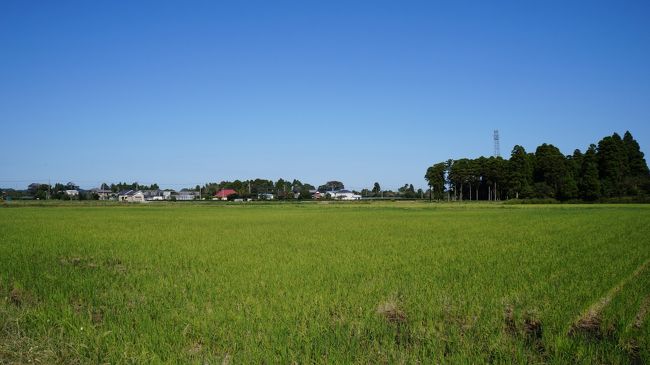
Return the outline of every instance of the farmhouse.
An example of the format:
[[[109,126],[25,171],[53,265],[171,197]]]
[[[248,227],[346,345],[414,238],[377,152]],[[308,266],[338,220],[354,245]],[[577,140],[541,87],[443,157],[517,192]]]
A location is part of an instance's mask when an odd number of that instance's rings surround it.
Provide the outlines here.
[[[96,188],[89,190],[93,193],[97,195],[99,201],[100,200],[105,200],[114,199],[114,195],[111,190],[98,188]]]
[[[163,195],[161,190],[153,189],[155,190],[146,190],[142,191],[142,192],[144,196],[145,200],[149,201],[158,200],[163,200]]]
[[[361,195],[355,194],[351,191],[347,190],[339,190],[337,191],[333,191],[327,192],[327,196],[328,194],[332,199],[345,200],[359,200],[361,199]]]
[[[262,193],[258,194],[258,199],[261,200],[272,200],[274,199],[274,195],[271,193]]]
[[[214,200],[227,200],[229,196],[237,194],[237,193],[235,190],[231,189],[223,189],[218,192],[215,195],[213,199]]]
[[[176,198],[178,200],[184,200],[182,201],[193,200],[198,199],[199,195],[197,192],[193,191],[181,191],[177,193]]]
[[[118,193],[118,200],[121,202],[145,202],[145,196],[143,192],[141,191],[129,190],[125,190],[127,191],[122,191]]]
[[[65,194],[70,197],[75,197],[79,196],[79,191],[75,189],[70,189],[72,190],[65,190]]]

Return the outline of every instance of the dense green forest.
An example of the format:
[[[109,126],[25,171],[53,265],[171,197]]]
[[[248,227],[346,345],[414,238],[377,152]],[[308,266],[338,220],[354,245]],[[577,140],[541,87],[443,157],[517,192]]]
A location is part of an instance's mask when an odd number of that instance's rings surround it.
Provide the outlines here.
[[[430,198],[440,200],[444,199],[457,200],[497,200],[535,198],[544,199],[597,201],[603,199],[629,197],[646,197],[650,192],[650,174],[646,162],[638,144],[628,130],[622,138],[616,133],[600,140],[597,145],[591,144],[584,153],[577,149],[570,155],[563,155],[557,147],[545,143],[537,147],[534,153],[529,153],[521,146],[515,145],[508,160],[498,157],[450,160],[437,163],[427,169],[425,176],[429,186]]]

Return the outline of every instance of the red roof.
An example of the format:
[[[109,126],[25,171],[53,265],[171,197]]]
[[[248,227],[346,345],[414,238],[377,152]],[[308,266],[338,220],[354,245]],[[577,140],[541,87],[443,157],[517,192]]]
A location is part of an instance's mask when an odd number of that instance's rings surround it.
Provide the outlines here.
[[[222,198],[226,198],[229,196],[237,193],[235,190],[231,189],[223,189],[221,190],[215,194],[215,197]]]

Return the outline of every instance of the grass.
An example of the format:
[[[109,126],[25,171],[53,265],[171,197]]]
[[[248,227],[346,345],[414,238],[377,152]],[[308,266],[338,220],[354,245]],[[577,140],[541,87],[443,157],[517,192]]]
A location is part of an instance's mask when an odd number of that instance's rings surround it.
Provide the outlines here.
[[[212,204],[88,205],[72,204],[0,208],[0,363],[338,363],[648,363],[650,283],[650,248],[650,205],[594,205],[512,206],[489,204],[435,204],[396,202],[365,204]],[[592,308],[598,308],[597,332],[571,330]]]

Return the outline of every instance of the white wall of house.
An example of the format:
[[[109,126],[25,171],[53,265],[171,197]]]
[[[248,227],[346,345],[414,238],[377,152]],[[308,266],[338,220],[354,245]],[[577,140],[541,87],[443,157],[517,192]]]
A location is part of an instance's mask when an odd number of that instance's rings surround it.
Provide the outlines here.
[[[341,194],[340,199],[343,200],[359,200],[361,199],[361,195],[359,195],[351,193],[343,193],[345,194]]]
[[[329,194],[332,199],[345,200],[359,200],[362,198],[361,195],[358,195],[351,192],[338,192],[334,191],[336,192],[330,192],[326,193]]]
[[[111,199],[111,196],[112,194],[108,192],[97,192],[99,200],[107,200]]]
[[[145,202],[145,197],[143,193],[139,191],[135,193],[128,195],[120,195],[118,198],[119,201],[124,202]]]
[[[196,196],[197,198],[198,196],[199,195],[193,192],[180,192],[176,197],[177,200],[183,200],[185,201],[190,200],[194,200]]]
[[[142,192],[138,192],[131,196],[131,202],[144,202],[145,200],[144,194]]]

